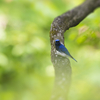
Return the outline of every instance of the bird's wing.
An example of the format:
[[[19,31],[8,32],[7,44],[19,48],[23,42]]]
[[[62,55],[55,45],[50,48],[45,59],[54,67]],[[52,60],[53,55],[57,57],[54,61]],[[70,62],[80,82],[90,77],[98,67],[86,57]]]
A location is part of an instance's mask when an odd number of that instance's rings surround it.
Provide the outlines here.
[[[71,55],[67,49],[62,43],[59,47],[61,53],[62,52],[64,53],[73,59],[77,62]]]
[[[62,43],[59,47],[60,51],[65,53],[66,54],[70,56],[70,54],[67,49]]]

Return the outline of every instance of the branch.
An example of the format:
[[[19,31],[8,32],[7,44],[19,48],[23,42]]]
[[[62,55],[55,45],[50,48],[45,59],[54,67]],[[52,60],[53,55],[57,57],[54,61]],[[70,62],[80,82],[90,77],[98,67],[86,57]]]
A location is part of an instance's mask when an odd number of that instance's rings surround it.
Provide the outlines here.
[[[53,23],[51,25],[50,34],[51,50],[51,58],[55,71],[55,83],[53,93],[51,99],[52,100],[66,100],[70,84],[71,78],[71,68],[69,59],[67,58],[62,57],[56,54],[55,44],[55,40],[58,39],[64,44],[64,35],[63,37],[64,32],[70,28],[75,26],[77,25],[87,16],[97,8],[100,6],[100,0],[86,0],[86,1],[77,7],[67,12],[66,12],[63,14],[54,19]]]
[[[54,20],[51,27],[51,32],[52,30],[52,28],[56,28],[58,31],[59,33],[62,29],[62,33],[63,33],[71,27],[75,26],[80,23],[83,19],[97,8],[100,7],[100,0],[86,0],[84,3],[73,9],[65,13],[60,16],[59,16],[56,18]]]

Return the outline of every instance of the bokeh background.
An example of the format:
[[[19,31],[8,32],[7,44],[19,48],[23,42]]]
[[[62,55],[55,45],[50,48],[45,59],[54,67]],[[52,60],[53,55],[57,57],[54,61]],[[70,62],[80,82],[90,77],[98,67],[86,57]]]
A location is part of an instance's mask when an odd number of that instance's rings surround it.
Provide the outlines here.
[[[49,33],[51,24],[55,17],[56,17],[82,3],[85,0],[0,0],[0,100],[49,100],[52,91],[54,79],[54,70],[51,62],[50,53],[50,40]],[[65,34],[65,44],[68,49],[73,56],[78,62],[76,63],[74,60],[70,59],[73,73],[72,74],[72,81],[71,88],[69,94],[69,100],[100,100],[100,9],[97,9],[80,23],[80,24],[75,27],[69,29]]]

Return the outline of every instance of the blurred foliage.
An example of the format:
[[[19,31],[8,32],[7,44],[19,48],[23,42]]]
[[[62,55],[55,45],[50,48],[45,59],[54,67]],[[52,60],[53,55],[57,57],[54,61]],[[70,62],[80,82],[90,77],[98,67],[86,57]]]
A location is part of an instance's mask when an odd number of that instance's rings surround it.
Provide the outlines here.
[[[54,70],[51,62],[50,55],[50,41],[49,36],[50,26],[54,18],[68,10],[69,10],[83,2],[83,0],[59,0],[61,1],[55,0],[0,0],[0,100],[49,100],[53,86],[54,76]],[[100,73],[100,67],[99,69],[100,63],[100,27],[100,20],[99,22],[100,16],[100,9],[97,9],[85,19],[77,26],[65,32],[65,44],[75,59],[77,59],[78,63],[76,63],[72,60],[71,59],[71,63],[73,71],[72,83],[71,88],[69,95],[69,100],[100,100],[100,79],[99,81]],[[73,50],[74,47],[74,52]]]

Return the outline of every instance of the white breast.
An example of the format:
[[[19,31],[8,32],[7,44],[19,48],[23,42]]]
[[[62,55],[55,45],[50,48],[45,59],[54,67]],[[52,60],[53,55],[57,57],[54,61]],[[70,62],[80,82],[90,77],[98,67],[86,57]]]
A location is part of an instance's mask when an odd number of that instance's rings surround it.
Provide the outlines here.
[[[61,52],[60,52],[56,50],[56,53],[54,54],[56,54],[63,57],[68,57],[65,53]]]

